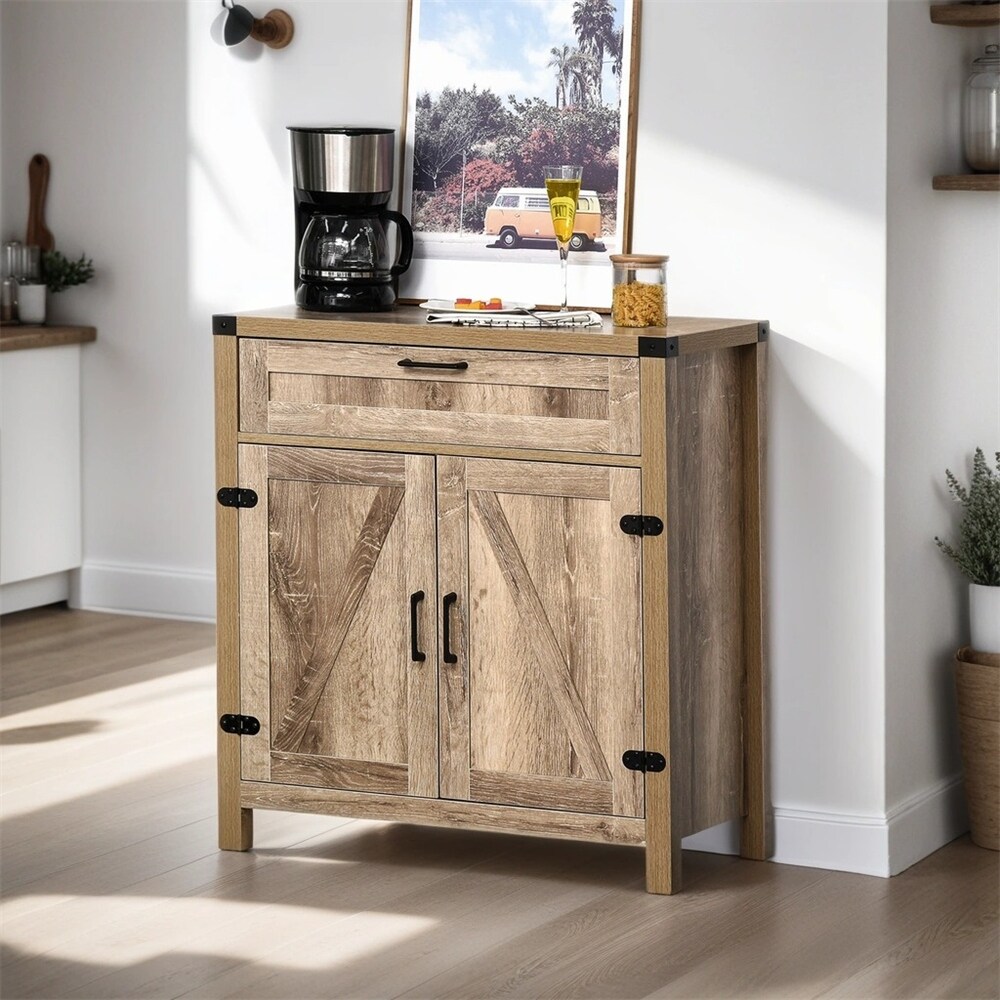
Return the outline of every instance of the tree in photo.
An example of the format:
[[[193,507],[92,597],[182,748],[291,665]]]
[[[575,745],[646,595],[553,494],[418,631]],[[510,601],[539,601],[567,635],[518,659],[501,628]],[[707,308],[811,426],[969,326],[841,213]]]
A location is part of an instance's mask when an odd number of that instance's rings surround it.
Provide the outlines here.
[[[611,0],[574,0],[573,11],[573,23],[579,42],[581,52],[592,59],[588,75],[592,89],[593,103],[599,106],[603,103],[602,84],[603,63],[605,51],[612,49],[615,30],[615,13]]]
[[[490,90],[479,91],[474,84],[471,89],[457,88],[445,88],[435,101],[428,93],[419,95],[416,104],[415,140],[414,147],[415,185],[419,190],[436,190],[443,178],[454,171],[476,144],[498,137],[505,129],[508,115],[500,98]]]

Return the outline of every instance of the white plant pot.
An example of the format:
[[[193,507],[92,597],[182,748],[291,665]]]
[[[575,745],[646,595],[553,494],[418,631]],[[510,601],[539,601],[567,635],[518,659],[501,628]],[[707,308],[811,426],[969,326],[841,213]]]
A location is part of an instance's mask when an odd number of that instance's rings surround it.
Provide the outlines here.
[[[1000,653],[1000,586],[990,586],[970,584],[969,589],[971,643],[972,648],[981,652]]]
[[[18,319],[25,324],[44,324],[46,317],[46,298],[47,286],[43,284],[20,284],[17,291],[18,299]]]

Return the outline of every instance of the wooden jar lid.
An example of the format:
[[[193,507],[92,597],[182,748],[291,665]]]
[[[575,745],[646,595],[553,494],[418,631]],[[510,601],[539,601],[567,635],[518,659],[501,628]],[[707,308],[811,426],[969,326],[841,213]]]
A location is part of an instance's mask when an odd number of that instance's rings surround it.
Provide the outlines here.
[[[617,266],[636,267],[650,267],[662,265],[669,260],[669,256],[663,255],[619,254],[617,255],[609,255],[609,258],[613,264]]]

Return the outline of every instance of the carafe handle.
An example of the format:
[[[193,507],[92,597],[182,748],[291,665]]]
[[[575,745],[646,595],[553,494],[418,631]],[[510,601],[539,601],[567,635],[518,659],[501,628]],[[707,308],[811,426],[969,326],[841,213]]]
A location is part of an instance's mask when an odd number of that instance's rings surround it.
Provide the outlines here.
[[[390,210],[384,210],[381,214],[383,218],[395,222],[399,228],[400,238],[400,246],[398,259],[390,270],[391,275],[398,276],[407,270],[411,263],[413,248],[413,233],[410,223],[401,213]]]

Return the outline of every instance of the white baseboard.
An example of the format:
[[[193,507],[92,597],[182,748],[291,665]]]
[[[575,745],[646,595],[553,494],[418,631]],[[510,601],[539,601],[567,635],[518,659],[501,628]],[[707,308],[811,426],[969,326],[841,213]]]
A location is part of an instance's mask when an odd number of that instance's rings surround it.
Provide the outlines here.
[[[898,874],[969,829],[967,806],[961,774],[943,779],[891,808],[888,814],[889,838],[889,875]]]
[[[891,809],[886,816],[835,813],[774,807],[775,850],[773,862],[887,877],[897,874],[951,841],[968,829],[964,796],[960,776],[953,776],[935,783]],[[685,849],[716,853],[739,854],[739,824],[731,821],[685,838],[683,844]]]
[[[209,622],[214,622],[216,613],[215,574],[207,571],[179,571],[167,568],[86,562],[76,574],[70,591],[69,600],[71,606],[91,610]]]
[[[70,593],[70,571],[64,571],[47,575],[9,583],[0,586],[0,615],[55,603],[67,600]]]

